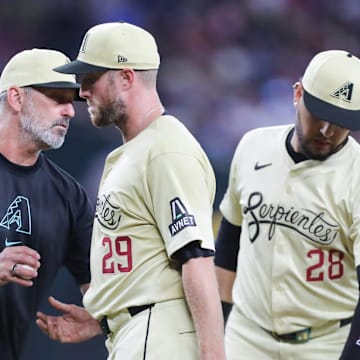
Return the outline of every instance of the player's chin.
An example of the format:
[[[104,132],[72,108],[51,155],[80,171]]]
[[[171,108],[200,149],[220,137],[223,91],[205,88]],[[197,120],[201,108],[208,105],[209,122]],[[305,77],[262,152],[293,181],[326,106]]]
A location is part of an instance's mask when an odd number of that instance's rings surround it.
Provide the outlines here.
[[[47,142],[48,148],[54,149],[58,149],[59,148],[63,145],[65,138],[66,133],[64,134],[55,134],[47,139]]]
[[[101,117],[100,116],[90,115],[91,122],[93,125],[94,126],[100,128],[105,127],[111,124],[108,120]]]
[[[335,152],[331,144],[327,143],[320,143],[316,142],[313,146],[307,148],[306,155],[311,159],[315,160],[319,160],[321,161],[326,159]]]
[[[327,159],[333,152],[334,151],[316,151],[318,152],[313,152],[310,157],[311,159],[316,160],[323,161]]]

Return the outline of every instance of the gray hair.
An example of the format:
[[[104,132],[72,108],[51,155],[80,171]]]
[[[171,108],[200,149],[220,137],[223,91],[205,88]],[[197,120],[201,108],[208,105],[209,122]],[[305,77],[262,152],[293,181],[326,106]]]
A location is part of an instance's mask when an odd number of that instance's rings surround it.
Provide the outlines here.
[[[0,107],[2,107],[6,101],[7,97],[7,91],[4,91],[0,93]]]
[[[7,90],[6,90],[0,93],[0,108],[3,108],[6,103],[7,105]],[[21,88],[23,89],[25,96],[30,96],[32,89],[31,87],[25,87]]]

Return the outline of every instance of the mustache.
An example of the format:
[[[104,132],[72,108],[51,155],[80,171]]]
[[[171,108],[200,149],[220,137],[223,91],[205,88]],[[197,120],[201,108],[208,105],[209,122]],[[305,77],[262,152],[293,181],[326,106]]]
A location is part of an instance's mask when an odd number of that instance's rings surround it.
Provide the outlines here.
[[[325,137],[316,137],[315,140],[318,141],[327,143],[331,143],[330,139]]]
[[[70,122],[70,118],[61,118],[63,119],[58,119],[53,122],[52,127],[59,126],[63,126],[67,128],[69,127]]]

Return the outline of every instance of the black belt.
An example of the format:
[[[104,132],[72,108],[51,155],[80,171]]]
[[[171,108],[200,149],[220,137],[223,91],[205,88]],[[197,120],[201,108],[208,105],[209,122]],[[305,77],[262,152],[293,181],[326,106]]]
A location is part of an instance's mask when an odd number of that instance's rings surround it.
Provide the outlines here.
[[[155,304],[153,303],[151,304],[136,306],[131,307],[127,308],[128,311],[131,316],[132,317],[147,309],[148,309],[152,308]],[[112,332],[109,327],[108,323],[107,316],[104,316],[99,323],[100,323],[100,327],[101,327],[104,334],[108,336]]]
[[[147,309],[149,309],[155,305],[154,303],[150,304],[144,305],[130,307],[127,309],[130,314],[132,317],[143,311]]]
[[[305,342],[311,339],[311,336],[312,328],[307,328],[302,330],[286,334],[278,334],[275,332],[264,329],[266,332],[273,336],[276,340],[288,342]],[[349,324],[352,322],[353,317],[349,317],[351,318],[341,319],[339,322],[339,328],[340,328]]]

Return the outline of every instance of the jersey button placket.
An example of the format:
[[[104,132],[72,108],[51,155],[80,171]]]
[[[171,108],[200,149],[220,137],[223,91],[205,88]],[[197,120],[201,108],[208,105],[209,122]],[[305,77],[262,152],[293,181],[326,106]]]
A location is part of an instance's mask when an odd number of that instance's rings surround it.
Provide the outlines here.
[[[283,309],[287,309],[286,285],[284,281],[284,276],[289,270],[289,255],[287,243],[290,240],[280,234],[286,233],[286,228],[281,225],[285,222],[284,221],[279,214],[274,225],[276,228],[272,240],[270,241],[274,241],[273,248],[273,262],[272,281],[274,285],[272,295],[272,305],[271,303],[272,310],[274,331],[279,333],[283,332],[285,325]],[[279,194],[279,198],[276,206],[280,206],[278,211],[285,211],[289,206],[289,199],[291,199],[292,187],[291,189],[292,177],[291,172],[290,172],[284,182],[284,191]]]

